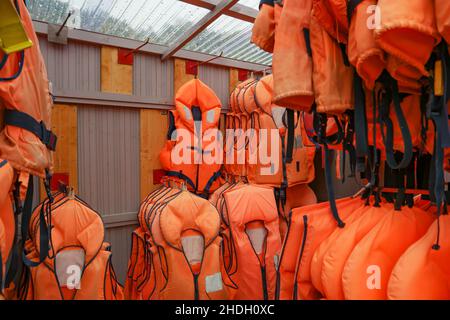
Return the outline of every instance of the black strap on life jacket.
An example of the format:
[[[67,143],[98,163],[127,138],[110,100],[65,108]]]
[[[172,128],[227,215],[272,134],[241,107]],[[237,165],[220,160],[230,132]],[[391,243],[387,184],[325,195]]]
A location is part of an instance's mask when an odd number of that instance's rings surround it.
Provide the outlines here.
[[[348,119],[343,140],[343,144],[342,175],[342,183],[344,183],[346,178],[346,156],[348,153],[349,159],[350,169],[350,173],[349,177],[355,177],[356,167],[356,151],[353,142],[355,133],[354,124],[355,126],[354,115],[354,111],[347,111],[346,114]]]
[[[365,94],[363,86],[362,80],[355,71],[354,78],[354,99],[355,103],[354,110],[354,121],[355,135],[356,157],[356,171],[360,173],[364,173],[366,167],[365,164],[369,153],[368,148],[368,135]]]
[[[36,135],[47,148],[52,151],[55,151],[57,141],[57,137],[52,131],[47,129],[43,121],[39,122],[29,115],[23,112],[15,110],[5,110],[5,124],[21,128],[31,132]]]
[[[210,191],[211,188],[213,184],[221,175],[221,170],[219,170],[213,174],[210,178],[205,186],[201,195],[200,196],[206,199],[208,199]]]
[[[386,70],[385,70],[378,80],[382,85],[382,87],[377,93],[380,117],[380,127],[382,136],[386,151],[386,159],[389,166],[394,169],[404,169],[408,167],[413,157],[413,147],[411,135],[407,121],[401,108],[401,100],[398,88],[398,84],[396,80],[392,78]],[[394,111],[398,122],[404,144],[404,155],[400,161],[396,161],[394,153],[394,138],[393,123],[390,117],[390,112],[391,102],[393,102]]]
[[[38,261],[33,261],[27,258],[25,251],[22,252],[22,259],[25,265],[29,267],[36,267],[45,260],[48,254],[50,246],[49,245],[49,237],[50,239],[49,231],[50,231],[46,221],[46,214],[45,210],[46,206],[51,206],[52,201],[53,202],[52,198],[49,198],[47,205],[44,202],[40,208],[39,219],[40,241],[39,252],[40,253]],[[28,238],[28,230],[31,217],[33,212],[32,208],[33,196],[33,177],[34,176],[30,175],[28,185],[28,187],[23,207],[21,227],[22,243],[23,251],[25,248],[25,243]]]
[[[338,127],[338,132],[333,135],[328,137],[326,132],[327,130],[327,121],[328,119],[326,114],[314,112],[314,116],[313,121],[316,134],[317,143],[321,145],[324,149],[325,165],[325,176],[327,189],[327,193],[329,201],[332,214],[338,225],[338,227],[342,228],[346,225],[339,216],[336,204],[336,201],[333,183],[331,171],[331,166],[332,158],[333,154],[329,148],[329,144],[336,145],[341,143],[343,139],[343,130],[340,122],[335,115],[334,119]]]
[[[286,109],[287,117],[287,140],[286,155],[285,159],[286,163],[292,163],[293,159],[293,154],[295,135],[295,111],[291,109]]]
[[[307,53],[309,57],[312,57],[312,50],[310,38],[310,30],[307,28],[303,28],[303,33],[306,47]]]
[[[355,10],[356,10],[357,6],[363,2],[363,0],[348,0],[347,5],[347,17],[349,25],[350,25],[351,21],[353,15]]]
[[[180,179],[184,181],[190,185],[193,189],[194,190],[196,190],[196,186],[194,182],[187,176],[180,171],[181,172],[175,171],[167,171],[166,175],[170,177],[175,177]]]

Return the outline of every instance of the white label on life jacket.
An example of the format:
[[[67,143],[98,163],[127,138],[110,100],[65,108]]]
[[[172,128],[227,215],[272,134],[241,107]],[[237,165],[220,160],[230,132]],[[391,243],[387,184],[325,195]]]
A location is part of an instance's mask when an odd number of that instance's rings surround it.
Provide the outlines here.
[[[219,272],[212,275],[206,276],[205,279],[206,292],[208,293],[217,292],[223,290],[223,286],[222,277],[220,272]]]
[[[450,183],[450,172],[444,171],[444,177],[446,185],[448,183]]]

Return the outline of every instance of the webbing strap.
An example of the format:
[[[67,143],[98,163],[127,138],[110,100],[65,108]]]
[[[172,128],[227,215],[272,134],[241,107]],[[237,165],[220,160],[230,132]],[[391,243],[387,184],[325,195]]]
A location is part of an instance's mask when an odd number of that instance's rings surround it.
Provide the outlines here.
[[[355,142],[356,148],[356,155],[357,159],[356,170],[359,172],[365,172],[365,161],[368,155],[368,135],[367,120],[366,111],[365,94],[363,86],[362,80],[356,72],[354,78],[354,98],[355,102],[354,111]]]
[[[25,265],[29,267],[35,267],[44,261],[48,254],[49,248],[49,231],[46,223],[45,216],[45,201],[40,208],[39,226],[40,234],[40,240],[39,257],[38,261],[33,261],[27,258],[25,251],[22,252],[22,259]],[[21,229],[23,249],[24,251],[25,249],[25,243],[28,238],[28,231],[30,220],[32,215],[33,187],[33,176],[30,174],[26,196],[24,203],[22,215],[22,220]],[[51,205],[50,203],[46,205]]]
[[[307,53],[309,57],[312,57],[312,50],[310,38],[310,30],[307,28],[303,28],[303,33],[306,46]]]
[[[385,71],[381,78],[380,78],[385,86],[384,91],[379,93],[381,96],[381,101],[379,106],[380,110],[380,124],[381,132],[386,151],[386,160],[389,166],[393,169],[403,169],[408,167],[413,155],[413,147],[411,135],[407,121],[401,108],[400,98],[397,81],[395,80]],[[390,112],[390,105],[393,101],[394,110],[401,133],[404,144],[404,155],[399,162],[396,161],[394,153],[394,136],[393,123],[389,116]]]
[[[182,173],[182,172],[173,171],[169,171],[165,174],[170,177],[175,177],[185,181],[186,182],[195,190],[196,190],[196,186],[192,180],[187,176]]]
[[[295,138],[295,127],[294,110],[290,109],[286,109],[287,115],[287,140],[286,155],[285,159],[286,163],[292,163],[293,159],[294,140]]]
[[[15,110],[5,110],[5,124],[18,127],[26,130],[31,132],[36,135],[49,150],[55,151],[57,141],[57,137],[52,131],[47,129],[43,121],[39,122],[29,115],[23,112]]]
[[[209,195],[210,189],[212,185],[221,175],[221,170],[219,170],[213,174],[208,181],[203,191],[203,195],[207,197],[204,197],[207,199]]]
[[[332,141],[329,136],[328,138],[326,133],[327,127],[327,114],[319,114],[315,112],[314,115],[314,128],[317,134],[317,142],[322,145],[324,149],[325,165],[325,177],[326,181],[327,193],[329,201],[332,214],[337,223],[339,228],[343,228],[345,224],[339,216],[336,204],[336,201],[331,171],[331,158],[333,154],[329,148],[327,144],[333,143],[337,144],[341,142],[343,137],[342,128],[338,119],[335,116],[335,120],[339,128],[339,132],[334,137],[335,141]]]

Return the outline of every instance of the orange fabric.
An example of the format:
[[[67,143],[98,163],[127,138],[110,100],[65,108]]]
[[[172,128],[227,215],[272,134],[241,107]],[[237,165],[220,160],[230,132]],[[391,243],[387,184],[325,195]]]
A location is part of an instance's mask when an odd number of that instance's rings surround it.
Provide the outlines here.
[[[52,103],[49,91],[49,83],[45,65],[39,47],[39,42],[34,30],[31,18],[23,0],[17,1],[22,23],[29,39],[33,42],[33,46],[24,50],[24,62],[22,71],[16,80],[0,81],[0,108],[20,111],[29,115],[39,122],[43,121],[47,129],[51,129],[51,113]],[[0,158],[8,160],[15,169],[28,172],[41,177],[45,177],[45,168],[52,169],[52,157],[51,153],[38,137],[26,130],[14,126],[6,125],[0,134]],[[9,56],[6,65],[0,69],[0,78],[8,78],[17,73],[21,52]],[[4,53],[0,52],[0,61]]]
[[[427,0],[411,0],[404,2],[385,0],[378,0],[378,5],[380,12],[381,23],[379,27],[375,29],[375,37],[378,43],[385,51],[409,64],[425,76],[428,74],[425,67],[434,47],[439,41],[439,35],[437,30],[434,9],[434,3]]]
[[[450,300],[450,236],[449,232],[450,228],[450,215],[444,215],[440,217],[440,233],[439,250],[432,249],[436,242],[438,229],[436,220],[430,227],[425,235],[406,250],[397,262],[393,270],[389,280],[387,294],[389,299],[402,300],[422,300],[426,299],[439,300]]]
[[[279,230],[278,213],[272,189],[253,185],[245,185],[240,187],[229,190],[224,193],[224,199],[226,206],[232,245],[235,250],[236,268],[235,272],[229,276],[238,289],[231,298],[238,300],[260,300],[265,298],[274,299],[275,295],[276,279],[276,268],[275,264],[279,256],[281,245],[281,240]],[[263,225],[267,232],[264,241],[262,258],[260,259],[248,236],[245,231],[247,226],[256,221]]]
[[[347,15],[347,0],[313,0],[313,15],[316,20],[326,32],[330,35],[339,43],[347,43],[348,37],[348,31],[349,29]]]
[[[312,286],[310,282],[310,263],[316,249],[324,239],[326,239],[337,227],[336,221],[333,219],[328,202],[324,202],[312,205],[296,208],[292,210],[292,217],[283,246],[280,262],[280,299],[289,300],[295,296],[299,299],[312,299],[318,297],[318,293]],[[337,207],[342,218],[345,222],[352,212],[364,204],[360,199],[345,198],[336,200]],[[294,293],[296,286],[298,290]]]
[[[385,215],[382,220],[363,237],[354,248],[346,262],[342,275],[342,283],[345,298],[349,300],[378,300],[387,298],[387,285],[393,269],[397,261],[408,248],[425,234],[433,220],[432,215],[418,208],[411,208],[405,207],[400,211],[392,210]]]
[[[373,34],[373,31],[367,27],[367,22],[369,18],[368,8],[377,4],[377,0],[364,0],[355,8],[350,25],[348,39],[348,55],[350,63],[355,67],[358,74],[363,80],[366,87],[370,89],[373,89],[375,82],[380,76],[386,65],[386,59],[384,51],[376,44]]]
[[[5,160],[0,159],[0,235],[0,253],[1,255],[0,266],[5,276],[6,272],[6,265],[12,249],[14,241],[16,227],[11,196],[12,184],[13,186],[14,173],[13,169],[9,163]],[[1,294],[2,289],[0,289]]]
[[[312,81],[313,70],[312,69],[312,60],[307,51],[307,47],[304,35],[304,31],[309,29],[312,4],[312,0],[300,1],[302,0],[285,0],[276,30],[273,60],[274,90],[274,103],[280,106],[294,108],[300,110],[310,111],[314,100],[314,93]]]
[[[219,171],[221,167],[222,146],[217,135],[218,131],[210,129],[218,129],[218,125],[220,117],[221,103],[219,99],[211,89],[198,79],[193,79],[182,86],[175,95],[175,110],[170,111],[174,116],[176,132],[174,137],[167,141],[159,156],[160,161],[163,168],[168,171],[179,173],[190,179],[191,183],[188,184],[189,190],[201,193],[205,191],[206,186],[215,173]],[[201,121],[194,121],[194,108],[198,108],[201,115]],[[217,178],[212,184],[209,191],[212,191],[219,186]],[[183,135],[178,133],[189,133],[189,138]],[[200,123],[201,129],[195,126]],[[206,154],[211,161],[206,160]],[[174,156],[179,157],[179,159],[173,159]],[[183,140],[188,138],[188,142]]]
[[[393,210],[392,204],[382,204],[381,207],[364,207],[358,210],[358,214],[354,214],[355,218],[351,224],[347,224],[345,228],[338,230],[339,234],[328,248],[323,258],[322,264],[322,268],[320,276],[323,287],[323,294],[327,299],[338,300],[344,300],[344,295],[342,285],[342,274],[345,264],[353,249],[366,234],[384,217],[389,210]]]
[[[196,196],[187,191],[177,193],[172,199],[166,201],[164,205],[147,217],[146,222],[150,227],[149,231],[153,252],[154,269],[157,285],[149,299],[195,299],[195,280],[198,285],[198,298],[202,300],[209,299],[226,299],[228,295],[227,290],[223,282],[225,276],[222,272],[221,266],[222,262],[220,248],[221,239],[219,235],[220,218],[216,210],[209,201]],[[203,253],[201,257],[201,266],[196,274],[197,280],[193,278],[194,272],[185,255],[181,240],[186,230],[192,230],[202,235],[204,242]],[[212,277],[214,277],[214,284],[210,283]]]
[[[354,107],[353,98],[353,69],[349,66],[345,66],[343,54],[337,42],[322,28],[313,16],[311,19],[311,32],[310,32],[313,63],[313,79],[315,95],[316,109],[319,113],[340,114]]]
[[[450,43],[450,5],[449,1],[443,0],[435,0],[435,10],[437,26],[439,32],[446,41],[448,43]]]
[[[76,198],[64,197],[60,196],[52,205],[51,220],[52,224],[50,252],[46,259],[39,266],[29,269],[31,276],[29,280],[25,300],[62,300],[66,299],[83,300],[114,300],[123,298],[122,286],[117,282],[111,262],[111,253],[108,248],[109,244],[103,242],[104,236],[104,227],[100,215],[91,209],[84,203]],[[58,283],[57,278],[57,266],[54,261],[58,255],[74,249],[83,251],[83,263],[79,288],[73,289],[66,287],[66,283]],[[39,256],[40,248],[40,232],[32,232],[27,243],[28,258],[32,259]],[[40,220],[34,219],[33,224],[38,224]],[[40,206],[35,211],[34,216],[39,212]],[[67,271],[68,275],[72,273]]]
[[[274,6],[269,4],[263,3],[260,8],[257,16],[253,25],[251,41],[253,43],[263,50],[269,52],[273,52],[275,40],[275,12]]]

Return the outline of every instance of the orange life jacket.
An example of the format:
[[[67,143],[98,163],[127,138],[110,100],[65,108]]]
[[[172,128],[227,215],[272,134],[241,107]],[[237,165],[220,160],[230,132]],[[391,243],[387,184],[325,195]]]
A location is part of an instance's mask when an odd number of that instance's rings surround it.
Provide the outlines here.
[[[225,215],[226,224],[229,229],[231,253],[230,254],[236,267],[229,275],[231,280],[237,288],[231,298],[239,300],[267,300],[275,298],[276,276],[281,243],[278,220],[278,213],[272,189],[253,185],[243,185],[224,192],[223,196],[226,208]]]
[[[154,272],[156,277],[156,287],[149,299],[199,299],[203,300],[214,299],[225,299],[229,296],[226,286],[226,275],[223,271],[221,255],[220,218],[216,210],[209,201],[196,196],[186,190],[177,193],[170,199],[166,199],[148,218],[146,224],[149,229],[150,241],[153,251]]]
[[[19,290],[22,294],[19,298],[29,300],[119,300],[123,299],[122,287],[117,280],[111,261],[110,245],[104,241],[104,227],[100,215],[92,209],[84,202],[76,196],[63,196],[59,195],[56,201],[52,204],[51,221],[52,228],[50,234],[51,249],[48,253],[46,258],[41,264],[27,268],[27,275]],[[37,229],[36,225],[40,223],[40,218],[35,218],[30,226],[30,233],[26,245],[27,258],[33,261],[40,256],[41,244],[40,233],[32,231]],[[46,210],[49,204],[47,199],[35,210],[34,217],[39,217],[40,210]]]
[[[439,300],[450,300],[450,266],[448,262],[450,261],[450,215],[442,215],[439,222],[440,226],[438,230],[437,221],[432,224],[425,235],[419,240],[412,245],[403,253],[393,269],[389,279],[387,296],[389,299],[410,300],[422,300],[426,299]],[[438,249],[435,247],[438,231],[440,240]]]
[[[413,0],[403,3],[395,1],[383,0],[378,0],[378,4],[380,19],[380,25],[374,30],[376,40],[383,49],[390,54],[403,60],[422,74],[426,76],[429,74],[425,69],[425,65],[429,59],[434,47],[439,41],[439,37],[434,10],[434,3],[427,0]]]
[[[211,89],[198,79],[193,79],[182,86],[175,95],[175,109],[170,112],[170,122],[168,140],[159,157],[163,169],[167,170],[169,175],[186,181],[190,190],[199,194],[207,195],[219,186],[218,180],[222,163],[222,146],[218,136],[218,126],[220,118],[221,102]]]
[[[0,51],[0,107],[5,108],[5,127],[0,134],[0,158],[8,160],[14,169],[27,172],[45,178],[46,176],[45,170],[52,170],[52,161],[51,150],[54,150],[56,143],[56,136],[50,131],[51,125],[51,115],[52,101],[49,90],[49,83],[45,65],[39,47],[39,42],[34,30],[31,18],[23,0],[19,0],[15,3],[28,38],[33,42],[32,47],[11,55],[6,55]]]
[[[272,53],[274,48],[276,23],[275,16],[274,0],[265,0],[261,2],[259,8],[259,12],[257,16],[253,25],[252,32],[251,42],[253,43],[263,50]]]
[[[387,289],[389,278],[396,263],[401,256],[410,246],[424,235],[433,221],[433,216],[419,208],[412,208],[404,207],[400,211],[392,210],[385,215],[369,233],[360,240],[351,253],[345,264],[342,275],[342,282],[344,295],[347,300],[374,300],[387,298]]]
[[[310,270],[311,261],[316,248],[338,227],[331,213],[329,202],[324,202],[312,205],[296,208],[292,210],[291,217],[286,236],[283,246],[280,261],[278,294],[280,299],[286,300],[297,299],[313,299],[319,297],[318,291],[314,289],[311,283]],[[336,200],[337,209],[342,213],[342,217],[345,221],[355,210],[363,205],[363,201],[357,198],[345,198]]]
[[[309,33],[312,4],[312,0],[301,1],[297,0],[285,0],[283,6],[275,34],[275,41],[273,57],[274,93],[273,97],[274,103],[280,106],[287,107],[303,111],[310,111],[314,101],[314,92],[312,79],[313,75],[313,66],[309,43],[310,31]]]
[[[0,285],[0,295],[3,288],[3,284],[7,273],[6,265],[11,253],[15,239],[15,233],[16,227],[11,194],[11,187],[13,183],[14,175],[13,167],[5,160],[0,160],[0,179],[1,183],[0,188]]]

